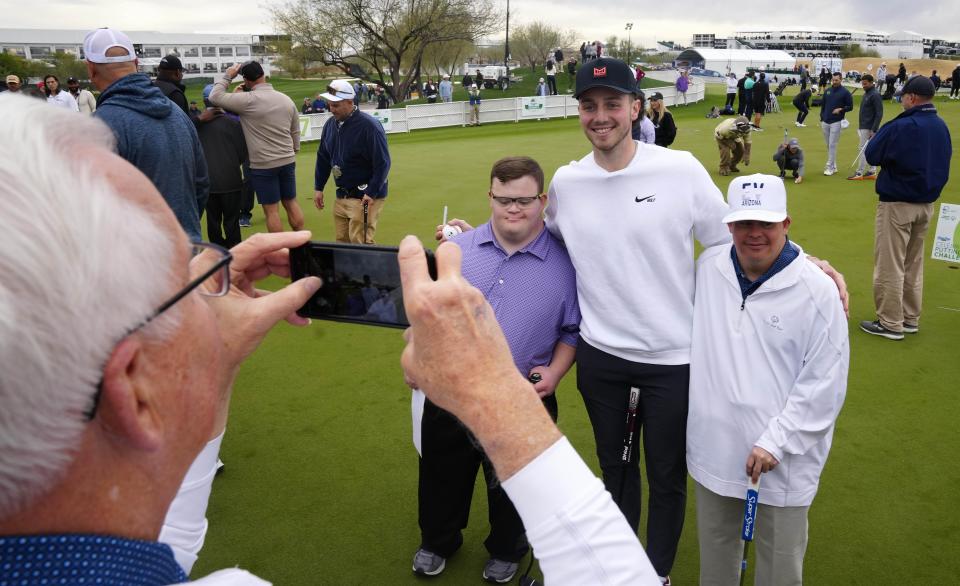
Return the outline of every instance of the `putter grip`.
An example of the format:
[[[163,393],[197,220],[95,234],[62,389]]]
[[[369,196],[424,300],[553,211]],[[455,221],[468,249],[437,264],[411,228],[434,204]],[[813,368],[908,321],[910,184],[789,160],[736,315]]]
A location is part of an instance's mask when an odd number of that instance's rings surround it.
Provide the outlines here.
[[[749,542],[753,540],[757,510],[759,503],[759,480],[755,483],[751,482],[747,490],[745,502],[744,515],[741,535],[742,541]]]

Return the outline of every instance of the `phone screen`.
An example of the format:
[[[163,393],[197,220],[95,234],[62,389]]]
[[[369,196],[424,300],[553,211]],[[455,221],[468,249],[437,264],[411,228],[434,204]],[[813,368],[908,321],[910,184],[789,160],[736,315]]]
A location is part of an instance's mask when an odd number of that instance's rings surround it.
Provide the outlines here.
[[[321,288],[297,313],[303,317],[403,328],[409,326],[403,303],[399,267],[397,257],[398,247],[393,247],[317,242],[310,242],[290,251],[291,277],[296,280],[305,276],[319,276],[323,282]],[[432,251],[425,250],[431,277],[436,279],[436,270]]]

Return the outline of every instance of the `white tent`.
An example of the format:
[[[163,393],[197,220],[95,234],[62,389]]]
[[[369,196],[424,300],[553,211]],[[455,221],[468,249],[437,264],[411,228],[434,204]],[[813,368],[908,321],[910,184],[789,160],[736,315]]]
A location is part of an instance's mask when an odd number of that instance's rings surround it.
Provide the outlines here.
[[[739,76],[749,69],[768,70],[792,70],[796,63],[796,59],[786,52],[779,50],[691,48],[681,52],[675,60],[678,67],[698,67],[709,70],[717,71],[722,74],[733,72]]]

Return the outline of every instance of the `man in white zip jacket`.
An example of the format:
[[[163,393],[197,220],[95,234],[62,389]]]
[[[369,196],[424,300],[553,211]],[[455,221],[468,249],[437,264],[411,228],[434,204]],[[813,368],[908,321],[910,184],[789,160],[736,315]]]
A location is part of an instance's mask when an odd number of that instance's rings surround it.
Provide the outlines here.
[[[763,475],[756,529],[756,585],[802,584],[802,561],[807,543],[807,516],[830,448],[835,422],[844,401],[849,361],[848,330],[842,305],[833,282],[786,236],[790,225],[783,182],[775,176],[758,174],[734,179],[728,190],[729,213],[724,217],[734,242],[713,247],[701,254],[697,267],[687,435],[687,465],[696,487],[698,535],[701,555],[700,585],[736,585],[742,544],[739,533],[747,484]]]

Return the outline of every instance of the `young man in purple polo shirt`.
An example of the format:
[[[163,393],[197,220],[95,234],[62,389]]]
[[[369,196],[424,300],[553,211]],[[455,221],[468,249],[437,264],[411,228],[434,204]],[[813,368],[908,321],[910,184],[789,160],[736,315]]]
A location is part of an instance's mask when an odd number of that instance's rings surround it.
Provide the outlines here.
[[[558,383],[573,363],[580,319],[574,269],[563,245],[544,228],[543,213],[547,202],[542,168],[531,158],[510,156],[493,164],[489,197],[492,214],[490,221],[453,239],[463,252],[462,271],[464,278],[482,292],[492,307],[509,345],[516,367],[527,378],[537,373],[541,379],[534,385],[548,411],[556,420],[557,404],[554,393]],[[446,559],[462,545],[462,529],[466,527],[478,468],[482,465],[488,491],[490,533],[484,544],[491,555],[482,572],[485,580],[497,583],[510,582],[529,548],[522,521],[497,479],[492,466],[468,431],[454,416],[427,401],[423,410],[419,488],[419,518],[422,540],[413,562],[414,573],[433,576],[443,571]]]

